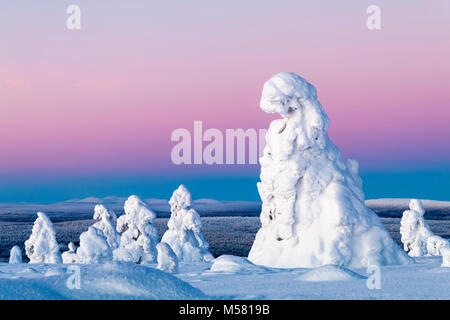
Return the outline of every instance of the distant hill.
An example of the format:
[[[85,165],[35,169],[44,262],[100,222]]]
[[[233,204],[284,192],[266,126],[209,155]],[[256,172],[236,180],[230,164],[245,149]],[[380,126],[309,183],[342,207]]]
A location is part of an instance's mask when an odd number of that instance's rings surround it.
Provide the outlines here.
[[[99,198],[91,197],[83,199],[74,199],[66,201],[48,204],[6,203],[0,204],[0,221],[34,221],[36,217],[35,213],[38,211],[46,212],[54,222],[87,219],[92,217],[95,204],[102,204],[115,211],[119,215],[123,213],[123,204],[127,198],[109,196],[111,197]],[[193,201],[193,207],[203,216],[259,216],[261,208],[261,202],[239,201],[220,201],[212,199],[199,199]],[[366,205],[372,209],[381,217],[401,217],[403,211],[408,208],[409,199],[375,199],[366,201]],[[450,202],[444,201],[423,200],[427,219],[450,219]],[[152,199],[144,199],[152,209],[157,213],[159,217],[168,217],[170,214],[170,208],[166,199]]]

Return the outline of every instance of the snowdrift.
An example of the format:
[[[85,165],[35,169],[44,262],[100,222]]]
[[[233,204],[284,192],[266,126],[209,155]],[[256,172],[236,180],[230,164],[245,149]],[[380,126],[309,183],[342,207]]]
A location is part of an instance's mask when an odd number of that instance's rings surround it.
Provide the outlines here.
[[[0,264],[0,299],[38,300],[43,299],[132,299],[203,299],[207,298],[202,292],[183,281],[169,274],[150,267],[120,262],[111,262],[100,265],[79,265],[81,278],[80,289],[69,289],[66,283],[72,274],[67,272],[68,265],[54,265],[34,264],[32,269],[28,264]]]
[[[212,265],[210,271],[214,272],[235,273],[247,273],[254,274],[258,273],[269,272],[271,269],[256,265],[252,263],[246,258],[237,256],[227,255],[222,255],[214,260]]]
[[[327,265],[317,268],[313,269],[301,275],[298,279],[302,281],[322,282],[323,281],[345,281],[354,280],[367,279],[367,277],[363,276],[348,269],[342,266],[332,265]]]

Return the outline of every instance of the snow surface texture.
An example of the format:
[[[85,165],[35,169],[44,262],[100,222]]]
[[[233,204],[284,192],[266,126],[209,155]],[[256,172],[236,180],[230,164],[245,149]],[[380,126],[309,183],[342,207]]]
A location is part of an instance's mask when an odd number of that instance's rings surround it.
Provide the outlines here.
[[[260,217],[262,227],[258,232],[248,258],[254,263],[274,267],[315,267],[330,264],[354,266],[409,264],[413,262],[392,239],[375,213],[365,206],[361,179],[358,173],[358,162],[350,159],[345,163],[339,150],[332,144],[327,135],[329,120],[317,98],[316,89],[304,79],[294,73],[279,73],[265,83],[260,104],[261,109],[267,113],[279,113],[283,118],[272,121],[266,135],[266,145],[261,161],[261,182],[257,184],[262,201],[262,209]]]
[[[164,242],[160,242],[156,247],[158,256],[157,257],[157,264],[158,262],[157,268],[163,271],[171,273],[178,273],[178,259],[176,255],[168,244]]]
[[[117,219],[117,231],[122,232],[120,240],[120,247],[113,252],[115,260],[138,263],[152,263],[156,262],[157,256],[156,245],[158,242],[158,233],[154,225],[156,214],[151,210],[147,206],[139,197],[132,195],[126,200],[124,207],[125,214],[121,216]]]
[[[448,241],[441,237],[434,235],[424,218],[425,211],[420,200],[412,199],[409,205],[410,209],[405,211],[401,220],[400,226],[401,240],[404,246],[404,250],[412,257],[420,257],[428,255],[439,256],[441,248],[450,245]]]
[[[35,221],[32,229],[32,233],[29,239],[25,241],[26,254],[30,260],[30,263],[61,263],[62,261],[61,255],[59,251],[59,246],[56,240],[55,233],[52,222],[50,220],[42,211],[37,213],[38,218]]]
[[[210,261],[215,258],[208,251],[209,244],[205,240],[201,233],[201,220],[199,215],[195,209],[190,208],[191,202],[191,194],[182,184],[174,192],[169,202],[171,209],[171,216],[168,222],[168,229],[163,236],[161,241],[169,244],[177,256],[180,262],[191,262]]]
[[[93,219],[98,221],[92,226],[102,231],[105,236],[110,247],[114,249],[118,248],[120,244],[120,234],[116,230],[117,217],[113,210],[108,210],[105,206],[101,205],[96,205],[94,209],[94,214]]]
[[[83,264],[95,264],[104,263],[112,260],[113,256],[112,250],[108,243],[106,238],[102,231],[92,226],[88,230],[80,235],[80,246],[77,250],[77,262]]]
[[[62,253],[62,259],[64,264],[76,263],[77,261],[76,247],[75,246],[73,242],[70,242],[68,245],[69,250],[65,252]]]
[[[348,269],[342,266],[332,265],[327,265],[311,270],[301,275],[298,279],[304,281],[312,281],[316,282],[329,281],[341,281],[356,280],[365,279],[368,277],[363,276]]]
[[[13,264],[22,263],[22,252],[19,246],[13,246],[10,253],[9,263]]]
[[[146,266],[120,262],[109,262],[105,264],[94,264],[80,265],[80,282],[77,290],[75,281],[71,281],[74,272],[70,269],[78,266],[58,265],[49,265],[37,264],[30,268],[28,264],[0,264],[0,299],[15,299],[19,300],[30,299],[113,299],[203,299],[207,298],[202,292],[168,273]]]

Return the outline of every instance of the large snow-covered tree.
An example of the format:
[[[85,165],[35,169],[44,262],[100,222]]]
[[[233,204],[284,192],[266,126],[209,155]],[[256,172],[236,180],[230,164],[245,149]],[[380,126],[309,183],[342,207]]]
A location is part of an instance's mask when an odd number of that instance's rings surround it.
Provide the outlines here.
[[[158,233],[155,227],[154,222],[156,215],[139,197],[132,195],[126,200],[124,207],[125,214],[121,216],[117,219],[117,231],[122,233],[121,235],[119,248],[114,250],[114,259],[117,260],[138,263],[152,263],[156,262],[157,256],[156,246],[158,242]]]
[[[32,229],[32,233],[29,239],[25,241],[25,246],[26,254],[30,260],[30,263],[62,263],[61,255],[59,251],[59,246],[56,240],[55,231],[52,223],[45,213],[41,212],[36,213],[38,217],[35,221]]]
[[[120,234],[116,230],[117,217],[114,211],[108,209],[102,205],[96,205],[94,210],[94,214],[93,219],[98,221],[92,226],[102,231],[106,238],[109,245],[112,249],[118,248],[120,244]]]
[[[77,250],[77,263],[86,264],[94,264],[103,263],[113,260],[113,255],[112,250],[108,243],[106,238],[103,232],[95,227],[90,226],[87,231],[83,232],[80,236],[80,246]]]
[[[179,261],[186,262],[210,261],[214,258],[208,251],[209,244],[205,240],[201,233],[201,229],[202,223],[199,215],[195,209],[191,208],[191,195],[184,185],[180,185],[174,192],[169,202],[171,209],[171,216],[168,222],[168,229],[163,236],[161,241],[169,244],[177,256]]]
[[[443,238],[435,235],[434,234],[424,218],[425,211],[421,201],[416,199],[411,199],[409,205],[409,210],[404,211],[400,224],[401,240],[404,246],[404,250],[412,257],[420,257],[428,255],[433,255],[435,256],[440,255],[440,248],[447,246],[449,242]]]
[[[274,76],[264,84],[260,106],[265,113],[278,113],[282,118],[272,121],[266,135],[266,144],[263,155],[260,159],[261,171],[258,190],[262,200],[262,209],[260,217],[262,226],[257,235],[248,257],[253,263],[275,267],[315,267],[330,264],[358,267],[372,265],[383,265],[404,264],[413,262],[392,239],[375,213],[365,206],[361,180],[357,161],[350,159],[345,162],[339,150],[328,138],[327,131],[329,120],[317,98],[316,88],[304,79],[293,73],[282,72]]]

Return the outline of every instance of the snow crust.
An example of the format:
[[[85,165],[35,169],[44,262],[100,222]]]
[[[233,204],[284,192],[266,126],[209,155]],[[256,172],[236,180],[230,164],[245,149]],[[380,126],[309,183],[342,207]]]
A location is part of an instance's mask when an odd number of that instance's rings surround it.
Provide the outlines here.
[[[208,251],[209,245],[206,241],[201,233],[201,229],[202,225],[200,216],[195,209],[190,208],[191,202],[191,195],[184,185],[180,185],[174,192],[169,202],[171,209],[171,216],[168,222],[168,229],[163,236],[161,241],[169,244],[175,253],[180,262],[191,262],[210,261],[215,258]]]
[[[38,217],[35,221],[32,229],[32,233],[29,239],[25,241],[25,246],[26,254],[30,260],[30,263],[61,263],[62,261],[61,255],[59,251],[59,246],[56,240],[54,227],[52,223],[45,213],[41,212],[37,212]]]
[[[260,181],[257,185],[262,202],[261,220],[262,226],[257,234],[249,255],[249,260],[256,264],[282,268],[299,267],[316,267],[329,264],[335,264],[355,267],[373,265],[385,265],[408,264],[413,262],[392,239],[375,213],[365,206],[361,180],[357,161],[350,159],[345,163],[340,152],[332,143],[327,135],[329,120],[318,100],[315,88],[304,79],[293,73],[284,72],[274,76],[264,84],[260,105],[261,109],[268,113],[278,113],[283,118],[272,121],[266,135],[266,147],[260,160],[261,168]]]
[[[11,249],[10,254],[9,263],[14,264],[22,263],[22,252],[19,246],[13,246]]]
[[[342,266],[334,265],[326,265],[311,270],[301,275],[298,279],[304,281],[322,282],[323,281],[345,281],[354,280],[367,279],[367,277],[361,275],[353,271]]]
[[[178,259],[176,255],[168,244],[164,242],[160,242],[156,247],[158,255],[157,256],[157,268],[162,271],[172,273],[178,273]]]
[[[113,251],[114,260],[124,261],[138,263],[152,263],[156,262],[157,256],[156,245],[158,242],[158,233],[155,227],[154,222],[156,215],[139,197],[132,195],[126,200],[124,207],[125,214],[121,216],[117,219],[117,231],[122,233],[120,239],[120,247]]]
[[[425,211],[421,201],[416,199],[411,199],[409,205],[409,210],[404,211],[400,224],[401,240],[404,246],[404,250],[412,257],[420,257],[428,255],[439,256],[441,248],[450,245],[448,241],[441,237],[434,234],[424,218]]]
[[[77,250],[77,263],[86,264],[96,264],[103,263],[113,260],[113,255],[112,250],[108,243],[106,238],[102,231],[92,226],[86,231],[80,235],[80,246]]]

